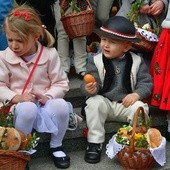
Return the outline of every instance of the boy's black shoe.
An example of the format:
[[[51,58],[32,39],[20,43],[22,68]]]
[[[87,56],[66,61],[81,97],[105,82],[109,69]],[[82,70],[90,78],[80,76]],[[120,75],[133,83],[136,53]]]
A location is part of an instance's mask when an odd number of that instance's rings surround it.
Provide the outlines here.
[[[88,144],[85,154],[84,160],[89,163],[96,163],[100,162],[102,148],[101,144],[92,143],[88,143]]]
[[[62,147],[58,147],[56,148],[50,148],[50,154],[53,159],[54,163],[57,168],[65,169],[69,167],[70,165],[70,157],[66,155],[65,157],[55,157],[53,154],[53,152],[59,151],[63,151],[64,152]]]
[[[170,132],[166,131],[165,137],[168,142],[170,142]]]

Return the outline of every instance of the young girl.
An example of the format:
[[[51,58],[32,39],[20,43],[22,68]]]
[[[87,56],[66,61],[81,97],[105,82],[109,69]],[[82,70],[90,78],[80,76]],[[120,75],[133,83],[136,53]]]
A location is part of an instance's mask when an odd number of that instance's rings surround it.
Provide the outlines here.
[[[14,125],[16,129],[23,131],[26,135],[30,133],[34,127],[36,131],[51,133],[50,148],[50,153],[53,158],[55,166],[59,168],[68,168],[70,164],[70,159],[64,152],[62,148],[62,141],[68,126],[69,114],[72,110],[72,105],[63,99],[64,96],[69,89],[67,76],[61,67],[59,56],[55,48],[49,48],[54,44],[54,40],[50,33],[46,30],[42,24],[38,14],[36,13],[34,9],[26,5],[22,5],[12,10],[6,18],[3,28],[6,35],[9,47],[5,50],[0,52],[0,101],[2,102],[8,100],[15,105],[14,113],[15,117]],[[36,61],[38,56],[40,56],[40,58],[33,73],[25,91],[23,89],[25,84]],[[43,46],[44,42],[48,47]],[[47,41],[43,41],[45,37]]]

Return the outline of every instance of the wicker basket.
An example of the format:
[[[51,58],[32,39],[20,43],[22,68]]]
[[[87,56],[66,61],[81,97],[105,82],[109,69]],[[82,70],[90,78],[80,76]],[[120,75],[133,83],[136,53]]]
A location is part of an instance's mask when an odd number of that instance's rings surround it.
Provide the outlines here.
[[[117,155],[119,160],[123,167],[127,170],[147,170],[151,169],[155,161],[149,149],[141,148],[135,148],[134,145],[134,136],[136,128],[138,117],[141,110],[143,118],[145,121],[145,116],[144,111],[142,107],[139,107],[136,112],[134,116],[133,127],[132,132],[132,136],[130,140],[130,146],[128,146],[124,148],[120,151],[119,151]]]
[[[92,7],[89,1],[90,0],[85,0],[87,1],[90,8],[89,10],[85,10],[80,12],[67,14],[62,16],[61,19],[62,22],[65,30],[68,35],[71,39],[85,36],[89,35],[93,32],[94,28],[95,19],[94,14],[94,10],[93,12]]]
[[[30,159],[30,156],[29,155],[25,155],[16,151],[0,150],[0,170],[25,170],[27,164]]]
[[[143,52],[153,52],[157,43],[158,42],[149,41],[147,40],[142,36],[139,34],[141,33],[137,33],[137,36],[142,40],[138,43],[133,43],[133,48],[138,51]]]

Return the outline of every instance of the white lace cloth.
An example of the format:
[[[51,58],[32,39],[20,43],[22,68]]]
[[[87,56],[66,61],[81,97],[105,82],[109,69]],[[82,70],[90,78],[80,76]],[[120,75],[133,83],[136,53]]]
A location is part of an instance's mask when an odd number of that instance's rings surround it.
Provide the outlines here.
[[[162,136],[162,141],[159,147],[157,148],[149,148],[150,151],[156,162],[162,166],[166,163],[166,139],[163,137]],[[119,151],[125,147],[125,145],[118,144],[115,140],[116,138],[116,133],[109,141],[109,142],[106,146],[106,153],[110,159],[113,159]]]
[[[138,28],[137,27],[137,32],[143,37],[147,40],[150,41],[154,42],[158,42],[158,36],[155,34],[151,32],[144,29]]]

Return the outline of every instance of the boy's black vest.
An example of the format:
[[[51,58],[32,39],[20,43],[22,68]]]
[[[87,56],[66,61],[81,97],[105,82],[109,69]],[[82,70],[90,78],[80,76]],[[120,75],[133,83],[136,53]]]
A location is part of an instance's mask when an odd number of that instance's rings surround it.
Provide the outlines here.
[[[108,92],[110,88],[112,83],[114,80],[115,74],[113,74],[115,69],[111,61],[109,60],[111,59],[107,59],[104,55],[102,57],[104,65],[104,67],[106,71],[104,79],[103,88],[99,91],[99,95],[100,93],[101,95],[106,92]],[[126,89],[128,93],[131,93],[132,92],[131,81],[130,74],[131,76],[131,70],[133,62],[133,60],[131,55],[128,51],[125,55],[126,59],[126,63],[124,72],[123,77],[123,85],[125,89]]]

